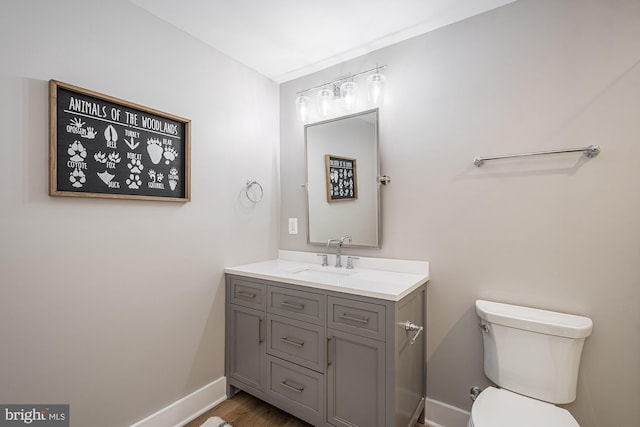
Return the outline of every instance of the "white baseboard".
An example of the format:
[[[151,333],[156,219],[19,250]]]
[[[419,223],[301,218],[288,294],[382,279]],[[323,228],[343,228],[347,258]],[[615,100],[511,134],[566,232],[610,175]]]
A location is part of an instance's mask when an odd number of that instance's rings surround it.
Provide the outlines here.
[[[226,377],[222,377],[208,384],[151,415],[135,423],[130,427],[165,427],[169,426],[180,427],[227,399],[226,398]]]
[[[430,399],[426,399],[426,425],[430,427],[467,427],[470,415],[468,411],[463,410],[448,404],[438,401]]]
[[[226,399],[226,377],[221,377],[149,416],[135,423],[130,427],[164,427],[169,426],[180,427],[222,402]],[[426,425],[430,427],[466,427],[470,416],[469,412],[439,401],[427,398],[425,403]]]

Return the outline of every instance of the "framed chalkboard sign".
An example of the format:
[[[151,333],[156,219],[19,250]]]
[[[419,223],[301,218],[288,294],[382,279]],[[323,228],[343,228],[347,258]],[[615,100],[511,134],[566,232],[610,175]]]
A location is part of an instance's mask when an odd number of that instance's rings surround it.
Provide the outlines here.
[[[186,202],[190,202],[190,120],[64,83],[50,80],[50,195],[57,196],[113,198]]]
[[[357,184],[356,159],[342,157],[329,154],[325,155],[326,173],[327,195],[327,202],[357,200]]]

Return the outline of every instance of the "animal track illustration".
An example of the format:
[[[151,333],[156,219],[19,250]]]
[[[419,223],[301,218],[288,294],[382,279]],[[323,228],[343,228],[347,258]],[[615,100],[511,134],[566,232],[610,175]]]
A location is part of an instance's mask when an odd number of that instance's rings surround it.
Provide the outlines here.
[[[107,154],[100,152],[102,151],[98,151],[98,152],[94,154],[94,158],[97,162],[105,164],[107,160],[106,155]]]
[[[127,165],[130,170],[130,172],[136,174],[140,174],[144,168],[144,166],[139,159],[131,159],[130,163]]]
[[[87,130],[86,135],[81,135],[85,138],[90,139],[95,139],[97,132],[93,127],[87,127]]]
[[[112,125],[108,125],[104,132],[104,136],[106,141],[110,143],[115,143],[118,139],[118,135],[116,130]]]
[[[152,138],[147,140],[147,151],[150,157],[153,164],[157,164],[161,161],[163,152],[161,140],[154,138]]]
[[[139,142],[135,142],[133,136],[129,139],[131,140],[126,140],[125,138],[125,143],[128,145],[131,150],[135,150],[139,145],[140,144]]]
[[[171,168],[169,172],[169,176],[168,178],[170,187],[172,191],[176,188],[179,177],[178,176],[178,172],[176,168]]]
[[[121,158],[119,153],[114,151],[115,152],[110,153],[108,156],[109,161],[117,164],[118,163],[121,161]]]
[[[154,170],[152,169],[148,171],[149,178],[154,182],[160,182],[163,180],[164,176],[162,173],[158,173]]]
[[[75,169],[71,172],[69,179],[73,187],[78,188],[82,187],[83,185],[86,181],[86,177],[83,171],[77,168],[73,168]]]
[[[84,126],[85,122],[78,118],[74,118],[70,119],[71,126],[72,125],[78,128],[82,128]]]
[[[81,142],[77,140],[70,144],[67,152],[68,152],[71,161],[78,162],[82,162],[86,158],[87,152]]]
[[[110,172],[105,171],[104,172],[98,173],[97,172],[97,176],[106,184],[110,184],[108,183],[111,182],[115,176],[115,175],[108,173]]]
[[[139,175],[135,174],[130,174],[126,181],[127,184],[130,189],[139,189],[142,184],[142,182],[140,179]]]
[[[175,160],[178,155],[178,152],[172,147],[165,147],[164,154],[165,160],[166,158],[165,164],[169,165],[171,161]]]

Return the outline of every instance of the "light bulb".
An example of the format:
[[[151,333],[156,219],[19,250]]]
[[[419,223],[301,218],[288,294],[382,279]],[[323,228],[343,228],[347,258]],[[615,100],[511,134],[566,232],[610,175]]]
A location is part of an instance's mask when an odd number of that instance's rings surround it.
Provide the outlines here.
[[[297,120],[301,122],[305,122],[309,119],[310,111],[310,103],[311,99],[305,95],[301,95],[296,98],[295,102],[296,108],[296,114]]]
[[[355,110],[356,104],[356,95],[358,88],[358,84],[352,81],[344,82],[340,87],[340,96],[342,101],[343,107],[347,113]]]
[[[379,106],[383,105],[384,97],[384,86],[386,78],[384,75],[376,71],[376,72],[368,77],[368,95],[369,101],[372,105]]]
[[[332,114],[333,110],[333,103],[334,93],[331,89],[323,88],[318,92],[319,104],[318,106],[320,115],[323,117],[326,117]]]

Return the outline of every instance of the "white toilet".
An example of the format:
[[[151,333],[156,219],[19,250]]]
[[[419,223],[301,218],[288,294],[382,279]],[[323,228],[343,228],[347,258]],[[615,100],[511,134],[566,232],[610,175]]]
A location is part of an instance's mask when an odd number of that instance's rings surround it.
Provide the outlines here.
[[[578,423],[568,411],[554,405],[575,401],[579,366],[584,340],[591,334],[592,320],[585,317],[481,300],[476,300],[476,311],[481,320],[480,324],[483,331],[484,357],[484,373],[501,388],[488,387],[479,394],[472,407],[468,427],[579,427]]]

